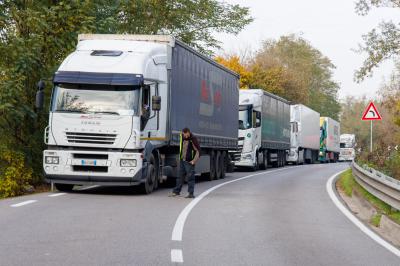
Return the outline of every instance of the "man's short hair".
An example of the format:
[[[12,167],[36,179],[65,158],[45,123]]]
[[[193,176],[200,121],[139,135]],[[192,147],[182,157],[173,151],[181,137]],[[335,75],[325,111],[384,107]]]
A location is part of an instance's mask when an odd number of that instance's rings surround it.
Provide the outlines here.
[[[190,129],[186,127],[187,128],[185,128],[181,131],[184,133],[190,133]]]

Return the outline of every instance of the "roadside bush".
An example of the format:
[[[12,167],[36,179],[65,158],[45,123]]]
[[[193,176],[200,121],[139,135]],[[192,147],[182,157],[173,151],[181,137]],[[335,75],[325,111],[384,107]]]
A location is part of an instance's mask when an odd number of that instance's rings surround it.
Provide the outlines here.
[[[26,188],[32,180],[32,169],[27,166],[25,160],[24,154],[20,152],[7,150],[0,150],[0,198],[16,196],[24,194]]]
[[[386,168],[389,175],[396,179],[400,180],[400,153],[398,152],[397,152],[389,158],[386,162]]]
[[[400,180],[400,152],[389,151],[384,149],[376,149],[373,153],[365,152],[357,155],[356,162],[360,165],[365,164],[383,173],[396,179]]]

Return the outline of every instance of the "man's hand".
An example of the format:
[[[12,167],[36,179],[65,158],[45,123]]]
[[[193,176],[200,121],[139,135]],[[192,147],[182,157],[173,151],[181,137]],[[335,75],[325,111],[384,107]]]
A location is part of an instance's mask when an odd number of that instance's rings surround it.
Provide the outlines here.
[[[192,161],[189,162],[191,163],[189,164],[194,165],[194,162]]]

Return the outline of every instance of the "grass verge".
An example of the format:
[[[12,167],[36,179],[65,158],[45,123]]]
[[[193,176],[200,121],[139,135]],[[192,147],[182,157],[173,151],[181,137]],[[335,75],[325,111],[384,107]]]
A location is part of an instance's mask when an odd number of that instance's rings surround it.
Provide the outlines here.
[[[393,210],[393,208],[389,205],[377,198],[367,191],[356,182],[352,173],[351,168],[343,173],[341,175],[338,181],[338,186],[344,191],[347,196],[351,197],[354,191],[356,191],[358,195],[362,196],[364,198],[374,206],[377,210],[378,214],[374,216],[371,220],[371,224],[378,226],[380,222],[381,215],[383,214],[387,216],[391,219],[398,224],[400,224],[400,211]]]

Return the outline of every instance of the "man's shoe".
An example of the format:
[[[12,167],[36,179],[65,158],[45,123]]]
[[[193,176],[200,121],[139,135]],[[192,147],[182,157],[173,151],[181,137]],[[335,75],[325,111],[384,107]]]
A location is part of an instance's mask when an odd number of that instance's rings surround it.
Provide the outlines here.
[[[194,198],[196,197],[192,194],[188,194],[185,198]]]
[[[172,192],[167,196],[171,197],[175,197],[181,195],[178,193]]]

